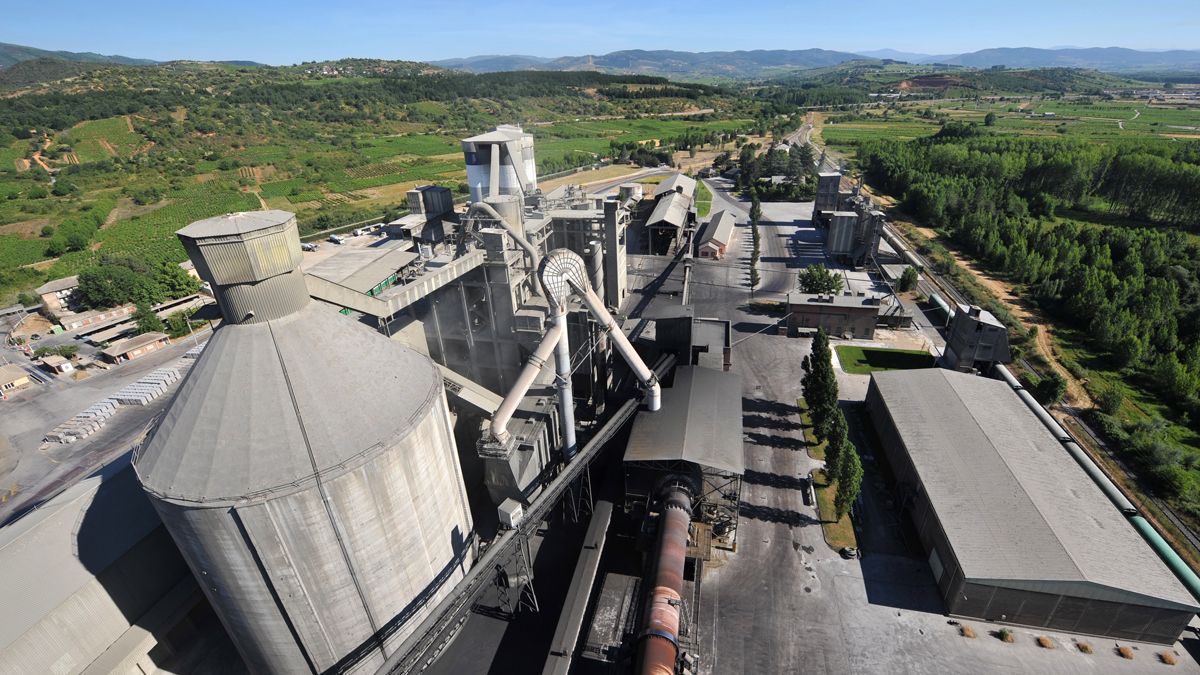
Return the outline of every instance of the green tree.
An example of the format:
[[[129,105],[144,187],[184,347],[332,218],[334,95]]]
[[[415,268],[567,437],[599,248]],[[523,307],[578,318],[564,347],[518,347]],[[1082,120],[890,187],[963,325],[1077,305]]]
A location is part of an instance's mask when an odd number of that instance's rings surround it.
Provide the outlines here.
[[[29,307],[40,304],[40,297],[33,293],[28,291],[23,291],[18,293],[17,300],[23,307]]]
[[[830,420],[828,436],[826,440],[825,459],[825,472],[830,481],[836,480],[841,468],[842,463],[846,460],[849,448],[847,423],[844,416],[840,410],[836,409],[828,416]]]
[[[799,273],[799,285],[802,292],[812,294],[840,294],[843,287],[843,278],[835,272],[827,270],[823,264],[809,265]]]
[[[860,494],[863,472],[861,461],[857,451],[852,444],[847,443],[843,456],[840,460],[834,504],[838,520],[848,513]]]
[[[164,329],[164,324],[155,313],[149,305],[143,303],[139,303],[134,314],[134,318],[136,322],[138,334],[153,332],[162,332]]]
[[[1052,371],[1038,382],[1033,392],[1036,398],[1042,403],[1046,405],[1052,405],[1060,401],[1066,392],[1067,384],[1064,378],[1056,372]]]
[[[1097,398],[1099,408],[1104,414],[1111,415],[1116,415],[1119,411],[1124,401],[1124,394],[1117,386],[1109,386],[1101,392]]]
[[[79,303],[88,308],[108,308],[132,302],[152,304],[161,300],[161,290],[155,286],[152,279],[122,264],[102,264],[82,271],[79,275],[79,284],[74,295]]]
[[[994,126],[996,122],[997,118],[996,114],[993,112],[989,112],[985,115],[984,122],[985,126]]]
[[[907,266],[903,272],[897,284],[897,289],[901,292],[907,292],[916,288],[918,281],[918,274],[915,268],[911,266]]]

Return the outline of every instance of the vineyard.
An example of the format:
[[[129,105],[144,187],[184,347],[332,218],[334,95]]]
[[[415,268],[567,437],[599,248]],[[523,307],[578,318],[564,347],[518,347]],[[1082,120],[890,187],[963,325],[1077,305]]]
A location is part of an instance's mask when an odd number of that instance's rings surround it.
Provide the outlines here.
[[[59,140],[71,145],[79,162],[84,163],[102,161],[115,156],[126,158],[145,143],[146,139],[131,130],[125,117],[114,117],[106,119],[80,123],[60,136]]]
[[[50,278],[56,278],[75,274],[95,262],[102,254],[124,254],[134,256],[152,264],[163,262],[178,263],[187,258],[175,235],[175,231],[196,220],[237,211],[255,210],[259,208],[258,200],[251,194],[238,191],[235,186],[214,181],[173,191],[166,195],[173,202],[146,215],[119,222],[100,231],[96,236],[100,250],[69,253],[61,257],[49,271]]]
[[[434,156],[461,152],[460,142],[456,139],[448,136],[432,135],[410,135],[408,136],[394,136],[372,139],[368,141],[360,141],[359,146],[363,155],[372,159],[376,159],[401,155]]]

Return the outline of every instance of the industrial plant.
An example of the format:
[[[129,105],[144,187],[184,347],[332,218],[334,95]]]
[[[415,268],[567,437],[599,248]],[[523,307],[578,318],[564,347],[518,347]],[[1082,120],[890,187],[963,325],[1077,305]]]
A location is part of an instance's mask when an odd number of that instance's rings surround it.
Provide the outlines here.
[[[76,480],[0,530],[1,599],[9,613],[0,626],[0,673],[210,672],[383,674],[489,672],[696,674],[775,671],[757,663],[786,664],[786,672],[892,672],[842,655],[803,662],[799,645],[822,655],[829,625],[874,643],[893,641],[931,660],[896,672],[920,672],[959,647],[929,647],[934,628],[969,620],[1158,645],[1174,645],[1200,610],[1200,578],[1193,585],[1133,505],[1005,368],[1014,359],[1003,323],[977,305],[946,306],[947,325],[930,325],[894,290],[884,267],[917,259],[890,234],[885,214],[838,172],[819,173],[813,208],[765,225],[782,282],[747,288],[748,218],[724,183],[725,207],[700,216],[696,178],[662,169],[600,183],[539,188],[533,136],[515,125],[461,140],[469,193],[463,204],[443,185],[408,190],[406,215],[303,244],[295,215],[277,210],[234,213],[193,222],[176,233],[219,312],[212,335],[117,398],[108,398],[54,430],[61,436],[115,424],[118,407],[163,402],[133,451]],[[929,330],[929,367],[842,380],[865,404],[853,436],[876,494],[850,505],[861,550],[826,546],[812,490],[820,458],[805,453],[810,430],[799,409],[801,366],[816,332],[875,347],[881,330],[910,340],[919,323]],[[794,289],[801,256],[817,256],[847,282],[838,294],[803,294]],[[179,346],[154,333],[110,348],[115,364]],[[65,307],[69,281],[39,289]],[[29,379],[9,368],[0,387],[15,391]],[[767,489],[787,491],[788,508],[763,503]],[[767,470],[766,453],[790,467],[786,475]],[[717,654],[722,640],[741,644],[735,656]]]

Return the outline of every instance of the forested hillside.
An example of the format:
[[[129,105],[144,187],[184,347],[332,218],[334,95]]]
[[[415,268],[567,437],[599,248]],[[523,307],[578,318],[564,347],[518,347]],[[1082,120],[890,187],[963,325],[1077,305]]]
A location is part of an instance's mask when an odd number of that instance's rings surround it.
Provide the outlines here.
[[[1097,375],[1111,371],[1163,403],[1165,414],[1180,425],[1172,430],[1142,414],[1123,414],[1119,399],[1098,420],[1131,458],[1193,514],[1200,514],[1200,455],[1192,421],[1200,419],[1200,241],[1195,234],[1200,228],[1200,143],[1153,144],[1125,143],[1099,144],[1059,139],[1004,137],[984,133],[980,126],[951,122],[931,137],[910,142],[866,142],[857,149],[863,173],[870,183],[900,198],[905,209],[1023,288],[1026,296],[1082,336]],[[1116,401],[1098,380],[1092,396]]]
[[[192,220],[231,211],[270,207],[295,211],[305,232],[396,212],[407,189],[418,183],[440,183],[462,195],[464,175],[459,139],[503,122],[528,124],[537,139],[538,170],[544,175],[614,157],[657,163],[700,142],[732,142],[733,137],[781,123],[762,104],[710,86],[673,83],[662,78],[606,75],[588,72],[463,74],[416,63],[357,59],[277,68],[188,63],[136,67],[108,66],[69,72],[71,79],[13,90],[0,100],[0,304],[50,278],[74,274],[113,258],[136,255],[154,264],[179,262],[185,257],[172,232]]]

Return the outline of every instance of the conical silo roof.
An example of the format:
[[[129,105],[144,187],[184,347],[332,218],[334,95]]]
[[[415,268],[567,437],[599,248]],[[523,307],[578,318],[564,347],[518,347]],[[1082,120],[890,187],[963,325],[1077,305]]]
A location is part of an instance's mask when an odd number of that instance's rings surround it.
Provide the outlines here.
[[[361,325],[318,303],[311,303],[294,315],[262,323],[231,325],[218,329],[180,388],[157,429],[138,455],[137,469],[146,490],[168,501],[225,503],[274,496],[307,487],[318,474],[340,473],[369,459],[408,434],[440,396],[440,381],[430,359]]]

